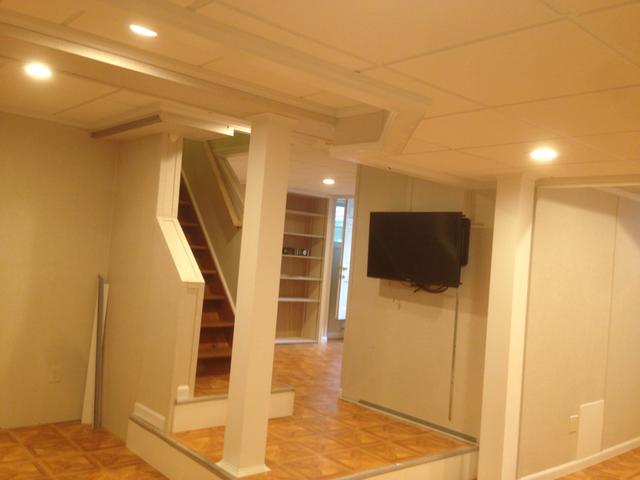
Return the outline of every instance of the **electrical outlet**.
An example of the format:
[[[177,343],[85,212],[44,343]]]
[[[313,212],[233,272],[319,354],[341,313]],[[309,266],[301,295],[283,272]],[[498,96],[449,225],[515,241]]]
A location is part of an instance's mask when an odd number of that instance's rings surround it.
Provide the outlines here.
[[[575,433],[578,431],[579,419],[579,415],[573,415],[569,417],[569,433]]]
[[[50,367],[49,374],[48,382],[53,384],[57,383],[60,383],[62,378],[62,374],[61,367],[58,365],[53,365]]]

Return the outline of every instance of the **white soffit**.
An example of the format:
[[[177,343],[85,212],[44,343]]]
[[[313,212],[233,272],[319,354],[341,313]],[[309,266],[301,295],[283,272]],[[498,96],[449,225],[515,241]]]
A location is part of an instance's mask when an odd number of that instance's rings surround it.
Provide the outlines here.
[[[626,86],[640,83],[640,68],[605,46],[588,33],[568,21],[561,21],[533,29],[529,29],[406,61],[393,65],[393,68],[440,87],[447,88],[470,99],[490,105],[502,105]]]
[[[233,54],[224,56],[204,65],[205,69],[231,76],[243,81],[300,97],[320,92],[318,88],[298,79],[292,77],[285,72],[280,72],[274,69],[273,63],[264,62],[252,56],[239,54],[235,52]]]

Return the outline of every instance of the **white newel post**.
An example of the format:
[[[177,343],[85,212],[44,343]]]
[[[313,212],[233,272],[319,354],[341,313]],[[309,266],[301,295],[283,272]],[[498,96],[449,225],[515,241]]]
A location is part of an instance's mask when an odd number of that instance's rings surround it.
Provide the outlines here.
[[[520,421],[530,263],[535,191],[535,180],[524,175],[514,175],[499,178],[497,186],[489,300],[481,423],[478,480],[516,480],[517,467]]]
[[[292,120],[278,115],[265,114],[253,117],[250,143],[239,270],[237,302],[223,458],[218,465],[235,476],[240,477],[268,471],[265,462],[265,456],[269,403],[270,399],[279,286],[291,142]]]

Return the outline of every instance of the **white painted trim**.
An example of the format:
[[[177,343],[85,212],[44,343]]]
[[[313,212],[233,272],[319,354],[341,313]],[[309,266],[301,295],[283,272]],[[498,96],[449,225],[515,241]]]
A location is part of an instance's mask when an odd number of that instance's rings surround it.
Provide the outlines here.
[[[607,193],[620,197],[628,199],[636,202],[640,202],[640,194],[625,190],[623,188],[615,187],[601,187],[597,190]]]
[[[608,448],[601,451],[593,455],[580,459],[576,460],[519,478],[519,480],[553,480],[571,474],[607,460],[639,447],[640,447],[640,436],[630,440]]]
[[[140,403],[136,402],[133,410],[133,414],[137,416],[156,428],[162,431],[165,429],[165,417],[146,406]]]
[[[212,427],[222,426],[226,424],[228,399],[226,395],[221,395],[212,398],[200,400],[196,399],[184,402],[179,402],[173,407],[172,432],[180,432]],[[293,415],[295,392],[291,390],[276,391],[271,393],[269,405],[269,419],[287,417]]]
[[[171,480],[227,480],[231,477],[226,474],[215,472],[212,467],[206,467],[203,462],[195,459],[173,444],[167,441],[134,421],[129,420],[126,444],[128,448],[161,473]]]
[[[223,459],[217,463],[218,467],[235,477],[238,478],[265,473],[269,472],[271,470],[265,464],[261,464],[248,467],[238,468]]]

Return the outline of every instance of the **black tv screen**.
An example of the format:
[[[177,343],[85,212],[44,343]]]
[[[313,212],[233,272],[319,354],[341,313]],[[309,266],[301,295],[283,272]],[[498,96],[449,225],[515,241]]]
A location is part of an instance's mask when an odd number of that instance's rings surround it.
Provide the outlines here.
[[[370,219],[368,265],[368,277],[405,281],[419,287],[431,286],[458,287],[460,283],[461,267],[467,263],[470,222],[461,212],[371,212]]]

